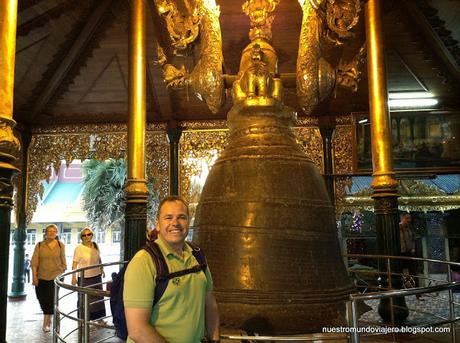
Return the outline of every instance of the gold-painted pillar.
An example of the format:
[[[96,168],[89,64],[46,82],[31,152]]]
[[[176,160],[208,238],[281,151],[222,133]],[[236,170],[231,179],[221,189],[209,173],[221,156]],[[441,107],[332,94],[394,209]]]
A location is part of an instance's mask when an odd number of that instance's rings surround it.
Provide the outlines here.
[[[123,255],[125,260],[131,258],[142,246],[146,240],[148,190],[146,185],[145,170],[145,136],[146,114],[146,7],[145,0],[131,0],[130,6],[129,64],[129,112],[128,135],[128,178],[125,190],[127,198],[125,216],[124,249]]]
[[[372,183],[374,204],[374,209],[376,217],[377,245],[378,253],[386,255],[399,255],[400,251],[398,216],[398,199],[397,182],[394,176],[392,164],[391,137],[391,128],[388,104],[387,83],[387,76],[385,67],[384,42],[381,17],[382,16],[380,0],[368,0],[365,5],[365,17],[366,37],[368,52],[368,77],[372,149],[373,177]],[[393,322],[400,325],[409,314],[403,297],[392,300],[396,307],[392,312],[392,307],[388,299],[383,299],[379,306],[379,314],[385,322]],[[400,272],[398,263],[392,263],[392,272]],[[391,285],[384,286],[399,287],[399,281],[395,276]],[[379,269],[382,271],[386,270],[386,264],[384,260]]]
[[[0,3],[0,274],[2,276],[0,283],[0,342],[6,342],[6,321],[8,278],[8,265],[9,253],[11,209],[13,204],[12,198],[13,190],[13,186],[11,182],[12,175],[19,170],[12,164],[19,154],[20,146],[18,139],[14,136],[13,131],[15,124],[13,117],[13,103],[14,81],[15,58],[16,38],[17,14],[17,0],[2,0]]]

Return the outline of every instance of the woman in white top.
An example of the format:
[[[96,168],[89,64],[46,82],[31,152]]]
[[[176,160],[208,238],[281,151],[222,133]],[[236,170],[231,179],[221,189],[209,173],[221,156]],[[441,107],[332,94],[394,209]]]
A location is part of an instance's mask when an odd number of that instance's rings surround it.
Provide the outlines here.
[[[82,243],[75,248],[72,267],[73,270],[86,267],[93,265],[101,264],[101,261],[99,248],[96,243],[92,241],[93,236],[93,232],[89,227],[85,227],[80,233]],[[78,277],[78,285],[84,287],[88,287],[102,290],[102,276],[105,276],[102,268],[97,267],[84,270]],[[88,301],[90,305],[90,320],[95,320],[100,319],[106,316],[104,297],[100,296],[89,296]],[[72,285],[77,285],[77,276],[75,272],[72,276]],[[81,300],[80,297],[78,306],[81,311],[83,309],[80,308]],[[83,313],[80,313],[82,318]]]

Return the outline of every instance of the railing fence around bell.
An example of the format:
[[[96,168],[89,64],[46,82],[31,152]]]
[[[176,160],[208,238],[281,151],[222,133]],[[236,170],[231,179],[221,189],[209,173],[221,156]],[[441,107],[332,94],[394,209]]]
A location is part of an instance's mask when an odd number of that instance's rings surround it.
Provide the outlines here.
[[[456,324],[460,319],[460,282],[452,280],[453,270],[460,271],[460,263],[421,258],[414,258],[398,256],[345,254],[345,258],[356,263],[348,269],[359,292],[350,295],[346,305],[346,327],[324,328],[323,332],[292,336],[246,335],[242,333],[221,335],[222,341],[259,342],[279,342],[283,341],[300,342],[324,342],[329,341],[358,343],[364,338],[376,335],[386,335],[392,337],[404,333],[410,334],[425,333],[449,334],[452,343],[456,343]],[[90,288],[81,284],[75,286],[64,282],[64,278],[76,273],[80,276],[92,268],[118,269],[127,262],[113,262],[79,269],[64,274],[55,280],[57,286],[55,292],[55,312],[53,324],[53,343],[68,342],[88,343],[111,342],[109,343],[122,342],[115,334],[115,328],[110,321],[112,314],[95,320],[90,319],[90,306],[100,302],[108,302],[111,294],[108,290]],[[410,314],[419,314],[418,319],[414,322],[406,322],[404,327],[395,321],[394,313],[399,307],[395,299],[418,295],[428,297],[430,309],[412,305],[407,308]],[[404,260],[424,264],[425,268],[429,265],[433,265],[443,272],[435,276],[428,274],[410,275],[405,272],[394,272],[394,264]],[[381,324],[375,312],[376,302],[388,298],[391,310],[389,323]],[[408,278],[417,279],[426,286],[414,288],[404,288],[404,281]],[[365,302],[373,305],[372,310],[360,314],[359,305]],[[403,289],[392,289],[395,280],[400,280]],[[101,289],[107,285],[110,281],[97,284]],[[92,302],[89,300],[93,295],[101,299]],[[79,306],[75,306],[77,302],[75,298],[80,299]],[[430,310],[438,310],[438,313],[429,313]],[[440,306],[448,304],[446,309]],[[371,315],[364,318],[367,312]],[[441,294],[447,293],[446,298]],[[428,320],[433,317],[437,320]],[[358,263],[363,261],[367,264]]]

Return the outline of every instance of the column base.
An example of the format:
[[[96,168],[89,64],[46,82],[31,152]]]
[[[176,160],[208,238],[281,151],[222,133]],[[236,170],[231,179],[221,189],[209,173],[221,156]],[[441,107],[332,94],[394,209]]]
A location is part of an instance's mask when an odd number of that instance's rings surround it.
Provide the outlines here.
[[[9,301],[21,301],[26,299],[27,295],[27,293],[25,292],[10,292],[9,294],[8,292],[8,297]]]

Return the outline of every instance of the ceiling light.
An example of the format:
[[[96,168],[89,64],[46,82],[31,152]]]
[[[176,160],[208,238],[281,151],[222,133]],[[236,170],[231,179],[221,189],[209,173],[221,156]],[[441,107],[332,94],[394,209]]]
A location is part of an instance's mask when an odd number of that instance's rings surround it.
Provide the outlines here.
[[[391,99],[388,101],[390,109],[397,108],[431,108],[437,105],[438,104],[438,100],[433,98],[424,98],[412,99],[407,98],[409,99]]]
[[[389,93],[389,99],[411,99],[430,98],[434,98],[434,95],[430,92],[402,92],[398,93]]]
[[[402,92],[400,93],[389,93],[388,98],[389,98],[388,102],[390,109],[427,109],[435,107],[438,103],[438,101],[431,92]]]

